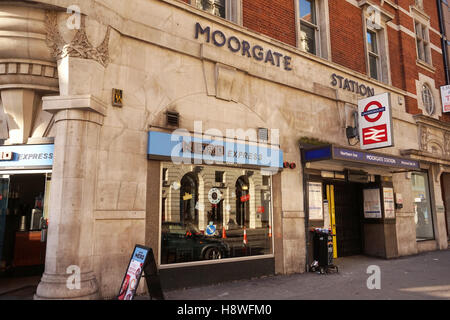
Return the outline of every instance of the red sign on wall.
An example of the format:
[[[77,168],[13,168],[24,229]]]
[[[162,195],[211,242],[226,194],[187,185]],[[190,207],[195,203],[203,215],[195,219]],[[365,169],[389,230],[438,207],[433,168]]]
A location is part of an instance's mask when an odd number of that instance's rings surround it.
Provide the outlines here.
[[[365,128],[362,130],[363,136],[363,141],[364,145],[369,145],[388,141],[388,133],[387,124],[377,126],[373,127]]]
[[[249,194],[244,196],[243,196],[240,198],[241,202],[246,202],[250,200],[250,195]]]

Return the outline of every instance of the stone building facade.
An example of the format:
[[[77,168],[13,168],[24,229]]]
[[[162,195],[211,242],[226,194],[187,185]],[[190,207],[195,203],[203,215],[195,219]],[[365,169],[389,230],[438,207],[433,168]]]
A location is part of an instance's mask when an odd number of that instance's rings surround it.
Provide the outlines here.
[[[67,299],[108,298],[116,296],[134,244],[141,244],[153,248],[164,289],[270,274],[304,273],[312,261],[309,227],[328,227],[329,208],[337,207],[339,253],[360,253],[389,258],[431,250],[443,250],[448,247],[444,199],[450,191],[444,187],[446,173],[450,173],[449,114],[443,114],[439,87],[446,84],[436,2],[358,0],[274,1],[227,0],[221,1],[158,0],[112,1],[32,1],[0,2],[0,83],[3,150],[12,145],[32,146],[51,143],[54,147],[48,208],[49,225],[44,274],[35,296],[39,299]],[[361,151],[345,130],[355,125],[358,100],[389,92],[395,145],[368,155],[398,158],[418,165],[415,169],[348,161],[331,157],[308,162],[304,152],[324,147]],[[393,189],[396,205],[393,215],[374,220],[363,217],[363,188]],[[180,164],[174,163],[172,143],[200,139],[200,150],[184,150],[190,160]],[[68,267],[77,266],[81,272],[81,287],[73,291],[67,287]],[[321,217],[312,219],[312,210],[316,209],[311,193],[313,181],[322,189],[319,198]],[[356,207],[354,217],[341,216],[337,204]],[[340,237],[340,224],[359,235],[355,240]],[[225,148],[222,154],[203,149],[203,143]],[[355,172],[367,180],[356,182],[348,177]],[[328,190],[335,190],[336,206],[331,205]],[[11,168],[1,168],[0,174],[16,174]],[[112,89],[121,89],[121,100],[111,94]],[[361,198],[345,198],[354,190]],[[169,122],[169,115],[176,116],[176,123]],[[344,223],[354,219],[356,227]],[[24,166],[14,170],[33,170]]]

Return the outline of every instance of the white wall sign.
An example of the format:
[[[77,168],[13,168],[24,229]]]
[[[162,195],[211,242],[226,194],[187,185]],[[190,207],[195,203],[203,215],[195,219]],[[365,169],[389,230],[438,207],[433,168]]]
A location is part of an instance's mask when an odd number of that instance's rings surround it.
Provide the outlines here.
[[[358,115],[360,143],[362,149],[367,150],[389,147],[394,146],[392,123],[392,113],[390,101],[390,92],[378,95],[358,101]]]
[[[309,219],[312,220],[322,220],[323,218],[323,204],[322,187],[322,183],[320,182],[308,182],[309,198]]]
[[[384,215],[385,219],[394,219],[395,217],[395,209],[394,192],[393,188],[383,188],[384,208]]]
[[[380,195],[380,189],[364,189],[364,217],[367,218],[382,218],[381,204]]]
[[[443,86],[439,89],[441,89],[441,95],[443,110],[444,113],[446,113],[450,112],[450,85],[446,85],[448,86]]]

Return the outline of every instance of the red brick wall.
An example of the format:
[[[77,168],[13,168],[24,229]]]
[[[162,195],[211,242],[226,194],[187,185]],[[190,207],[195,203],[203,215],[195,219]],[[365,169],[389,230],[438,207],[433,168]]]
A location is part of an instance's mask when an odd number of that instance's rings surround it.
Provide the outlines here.
[[[387,31],[388,31],[389,54],[390,62],[391,77],[392,85],[398,88],[405,88],[405,79],[403,75],[404,69],[402,63],[402,57],[399,53],[401,49],[401,40],[398,33],[395,29],[388,27]]]
[[[293,0],[243,0],[243,25],[248,28],[293,46],[296,46],[296,25],[295,6]]]
[[[339,0],[329,0],[330,30],[331,50],[332,61],[361,73],[366,74],[366,68],[363,30],[362,21],[361,10],[345,1]]]
[[[329,0],[330,33],[331,47],[331,61],[360,73],[367,74],[366,67],[366,58],[364,42],[364,35],[361,8],[355,6],[344,0]],[[402,31],[398,31],[394,28],[388,26],[387,31],[392,85],[398,88],[420,96],[416,91],[416,82],[419,78],[419,72],[436,80],[436,89],[445,84],[444,68],[442,55],[431,49],[434,72],[420,66],[416,63],[417,57],[415,38]],[[243,26],[251,30],[255,31],[292,46],[296,46],[296,25],[295,0],[242,0],[242,6]],[[384,2],[383,9],[389,12],[393,17],[391,23],[402,26],[414,33],[414,20],[408,15]],[[431,19],[431,28],[440,32],[436,0],[424,0],[424,10]],[[415,98],[406,97],[406,111],[413,114],[422,113]],[[406,11],[410,12],[410,6],[414,4],[414,0],[393,0]],[[430,29],[430,41],[434,46],[441,47],[440,37]],[[380,7],[382,0],[371,0]],[[442,117],[450,122],[450,115]],[[181,0],[188,4],[190,0]]]

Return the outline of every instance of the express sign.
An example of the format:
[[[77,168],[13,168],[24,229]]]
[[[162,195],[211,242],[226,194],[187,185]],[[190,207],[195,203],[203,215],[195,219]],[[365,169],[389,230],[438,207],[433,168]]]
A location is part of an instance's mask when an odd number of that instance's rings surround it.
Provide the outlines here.
[[[390,93],[386,93],[358,101],[359,131],[361,148],[367,150],[394,146],[392,130],[392,117],[390,103]]]

